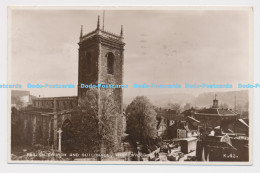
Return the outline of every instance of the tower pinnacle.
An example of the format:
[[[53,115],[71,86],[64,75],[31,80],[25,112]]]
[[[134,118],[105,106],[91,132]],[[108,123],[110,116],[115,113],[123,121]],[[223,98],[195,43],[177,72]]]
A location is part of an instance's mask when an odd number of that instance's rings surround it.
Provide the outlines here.
[[[83,36],[83,25],[81,25],[80,40],[81,40]]]
[[[97,26],[97,30],[101,29],[100,28],[100,16],[98,16]]]
[[[123,37],[123,25],[121,25],[121,31],[120,36]]]

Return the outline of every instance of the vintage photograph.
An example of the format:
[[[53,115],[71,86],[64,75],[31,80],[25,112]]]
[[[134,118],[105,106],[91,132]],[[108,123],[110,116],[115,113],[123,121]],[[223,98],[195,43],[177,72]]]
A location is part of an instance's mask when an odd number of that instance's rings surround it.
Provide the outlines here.
[[[8,85],[2,87],[9,88],[8,122],[9,132],[9,163],[38,163],[123,164],[155,164],[248,165],[252,164],[252,115],[253,55],[253,31],[253,9],[249,7],[20,7],[10,6],[8,10]]]

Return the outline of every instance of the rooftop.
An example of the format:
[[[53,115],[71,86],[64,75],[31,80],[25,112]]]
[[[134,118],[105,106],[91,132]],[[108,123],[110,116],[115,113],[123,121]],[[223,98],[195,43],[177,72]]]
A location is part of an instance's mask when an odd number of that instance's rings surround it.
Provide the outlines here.
[[[205,108],[203,109],[196,112],[195,111],[195,115],[205,115],[220,116],[234,116],[238,115],[237,113],[230,109],[216,108]]]
[[[195,111],[195,115],[203,115],[218,116],[236,116],[239,114],[237,113],[231,109],[229,109],[219,108],[218,103],[218,99],[217,101],[216,96],[215,94],[215,99],[213,101],[213,106],[210,108],[205,108],[201,110],[197,111]]]

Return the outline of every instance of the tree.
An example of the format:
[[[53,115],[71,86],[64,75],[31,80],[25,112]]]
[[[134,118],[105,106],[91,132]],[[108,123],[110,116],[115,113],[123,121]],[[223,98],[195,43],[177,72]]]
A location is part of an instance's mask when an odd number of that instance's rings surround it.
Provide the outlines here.
[[[11,96],[12,103],[14,103],[15,104],[17,109],[20,109],[24,104],[20,97],[18,96]]]
[[[186,110],[192,109],[191,108],[191,104],[190,103],[186,103],[183,109]]]
[[[176,103],[168,103],[168,107],[173,110],[177,112],[175,113],[179,113],[181,111],[181,107],[180,104]]]
[[[142,96],[138,96],[127,106],[126,110],[127,120],[127,129],[126,131],[131,137],[135,142],[138,141],[142,142],[143,144],[147,144],[149,140],[149,139],[153,139],[156,138],[157,132],[157,127],[156,129],[157,122],[156,117],[156,113],[152,105],[147,97]]]
[[[86,92],[86,96],[79,101],[79,107],[81,114],[80,124],[78,130],[78,134],[81,147],[85,150],[90,152],[95,150],[95,153],[101,153],[101,149],[105,149],[107,153],[115,150],[117,143],[117,139],[118,137],[116,132],[117,130],[117,118],[121,118],[118,114],[119,110],[118,106],[115,103],[113,97],[113,91],[108,89],[103,90],[101,89],[91,89]]]
[[[229,107],[229,105],[225,103],[221,103],[219,106],[219,108],[224,109],[228,109]]]

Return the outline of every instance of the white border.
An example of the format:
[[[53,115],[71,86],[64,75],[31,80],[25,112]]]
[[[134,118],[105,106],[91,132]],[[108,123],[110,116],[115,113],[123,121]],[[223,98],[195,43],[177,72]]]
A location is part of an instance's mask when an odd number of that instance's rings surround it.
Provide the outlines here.
[[[218,172],[222,171],[229,172],[236,172],[236,173],[249,171],[254,173],[257,169],[260,170],[260,150],[258,146],[260,146],[260,139],[258,139],[260,128],[257,124],[260,120],[260,107],[256,105],[260,102],[260,90],[256,89],[254,92],[254,105],[253,126],[254,136],[253,141],[254,152],[253,156],[254,160],[253,166],[238,166],[218,166],[213,168],[210,166],[176,166],[151,166],[139,165],[138,167],[125,165],[123,166],[116,166],[88,165],[87,167],[83,165],[58,165],[26,164],[7,164],[7,109],[7,90],[0,89],[0,94],[0,160],[0,169],[4,172],[17,172],[21,171],[26,172],[47,172],[60,171],[64,172],[83,171],[108,172],[112,171],[129,172],[141,171],[158,172],[170,171],[191,172],[197,171],[204,172]],[[260,31],[260,1],[256,0],[195,0],[169,0],[165,1],[155,0],[140,0],[108,1],[102,0],[104,1],[69,0],[22,0],[24,1],[18,0],[2,0],[0,3],[0,67],[0,83],[7,83],[7,24],[7,5],[43,5],[47,6],[60,5],[58,6],[67,5],[71,5],[75,6],[84,5],[158,5],[215,5],[225,6],[227,5],[250,6],[254,7],[254,65],[255,82],[260,82],[260,69],[258,68],[260,53],[259,45]]]
[[[227,10],[244,10],[248,12],[250,16],[250,19],[253,19],[253,12],[252,7],[244,6],[238,7],[224,6],[226,7],[220,6],[209,7],[207,6],[188,7],[180,6],[158,6],[154,7],[148,6],[140,6],[136,7],[132,6],[119,7],[111,6],[107,7],[99,6],[86,7],[84,6],[80,7],[76,6],[71,7],[60,6],[62,7],[54,6],[56,7],[44,6],[45,7],[39,6],[35,7],[27,6],[12,6],[8,8],[8,38],[11,37],[11,20],[12,10],[21,9],[26,10],[24,9],[35,10],[43,10],[47,9],[54,10],[66,10],[68,9],[73,10],[77,9],[82,10],[82,9],[91,10],[99,10],[104,8],[108,9],[123,10],[183,10]],[[250,124],[249,136],[249,161],[247,162],[187,162],[136,162],[130,161],[132,162],[124,161],[29,161],[15,160],[11,160],[11,154],[8,155],[8,163],[39,163],[62,164],[142,164],[146,164],[150,165],[155,164],[183,165],[252,165],[252,156],[253,152],[252,143],[253,136],[252,131],[252,127]],[[8,125],[9,123],[8,130],[8,150],[10,154],[11,152],[11,125],[10,127],[11,121],[11,99],[8,99]],[[253,41],[252,37],[253,33],[252,34],[253,28],[253,22],[254,21],[250,20],[248,26],[250,27],[249,31],[251,36],[248,41],[249,41],[248,45],[250,46],[249,51],[250,49],[249,61],[250,67],[253,69],[252,42]],[[11,62],[11,43],[8,39],[8,82],[11,82],[10,76]],[[250,115],[249,119],[251,125],[252,121],[252,116],[251,111],[252,113],[253,97],[252,90],[250,90],[249,96],[250,111]],[[253,83],[253,70],[250,70],[251,83]],[[8,98],[11,98],[11,90],[8,90]]]

